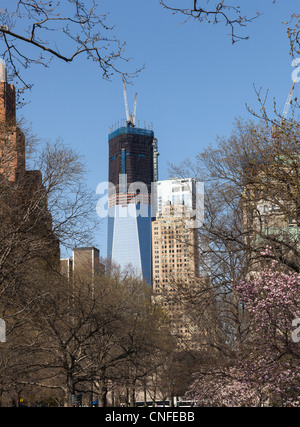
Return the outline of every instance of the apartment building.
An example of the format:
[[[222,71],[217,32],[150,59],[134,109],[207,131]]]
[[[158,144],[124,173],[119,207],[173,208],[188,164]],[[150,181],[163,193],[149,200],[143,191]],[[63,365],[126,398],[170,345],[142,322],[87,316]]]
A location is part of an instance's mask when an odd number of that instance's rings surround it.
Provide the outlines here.
[[[197,335],[197,327],[191,316],[190,306],[192,293],[200,286],[201,280],[199,276],[198,235],[197,229],[192,228],[188,228],[189,218],[184,217],[186,212],[184,205],[168,205],[162,207],[156,218],[152,223],[152,257],[153,279],[153,301],[162,305],[169,317],[171,332],[178,337],[180,346],[185,346],[194,347],[195,343],[195,335]]]

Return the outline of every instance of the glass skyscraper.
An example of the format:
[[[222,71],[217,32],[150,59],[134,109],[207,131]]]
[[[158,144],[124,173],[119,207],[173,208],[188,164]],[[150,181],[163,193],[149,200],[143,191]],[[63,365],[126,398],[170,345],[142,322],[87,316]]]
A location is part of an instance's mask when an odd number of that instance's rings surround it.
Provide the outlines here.
[[[127,124],[127,126],[121,127],[110,133],[108,138],[109,144],[109,178],[110,186],[108,194],[108,240],[107,255],[112,262],[124,268],[130,265],[137,275],[141,277],[150,285],[152,280],[151,273],[151,185],[155,179],[155,172],[157,143],[152,130],[143,129]]]

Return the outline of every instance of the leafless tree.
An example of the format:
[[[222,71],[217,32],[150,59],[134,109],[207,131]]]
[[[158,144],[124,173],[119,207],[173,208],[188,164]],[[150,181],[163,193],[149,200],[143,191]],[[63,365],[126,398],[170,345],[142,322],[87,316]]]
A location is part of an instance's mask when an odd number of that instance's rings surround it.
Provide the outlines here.
[[[291,52],[294,57],[300,53],[300,31],[299,20],[300,16],[298,13],[294,13],[291,17],[290,21],[284,21],[283,24],[286,25],[287,29],[287,34],[290,42]]]
[[[255,16],[249,17],[241,13],[241,6],[235,5],[232,1],[230,4],[226,4],[224,0],[220,1],[210,0],[206,1],[196,0],[190,0],[187,5],[186,2],[176,2],[176,3],[166,0],[160,0],[161,5],[175,15],[182,15],[185,23],[190,20],[195,20],[201,23],[205,22],[213,25],[222,24],[229,28],[231,40],[233,44],[241,40],[247,40],[249,36],[244,36],[239,31],[248,25],[260,16],[260,12],[257,12]]]
[[[208,262],[202,268],[207,274],[206,286],[199,288],[199,292],[183,292],[187,300],[187,304],[194,308],[195,319],[199,318],[199,326],[204,320],[208,334],[205,341],[200,339],[200,344],[207,344],[211,351],[206,353],[209,366],[233,366],[236,359],[249,351],[249,316],[232,290],[232,282],[239,282],[259,273],[260,270],[276,261],[279,270],[299,272],[299,123],[295,120],[285,120],[279,115],[277,120],[268,118],[266,114],[262,114],[259,121],[246,121],[237,119],[230,138],[218,138],[216,146],[207,148],[196,156],[194,161],[186,161],[177,166],[173,165],[170,172],[173,177],[193,177],[205,183],[205,218],[203,226],[198,230],[200,244],[204,241],[205,245],[199,245],[199,258]],[[200,370],[205,374],[205,363]],[[180,292],[180,282],[177,286]]]
[[[38,301],[39,304],[31,304],[31,308],[27,313],[27,317],[21,316],[19,328],[15,328],[8,344],[13,359],[7,359],[7,374],[2,373],[3,383],[3,393],[16,394],[19,388],[23,388],[23,394],[32,392],[41,397],[43,390],[51,390],[53,398],[62,396],[65,406],[72,406],[72,396],[78,394],[99,399],[101,406],[108,406],[107,394],[114,384],[124,385],[131,390],[131,404],[134,404],[135,390],[139,380],[157,367],[158,355],[166,351],[168,332],[164,329],[158,310],[150,304],[149,291],[144,283],[129,275],[125,279],[117,274],[100,274],[91,284],[90,277],[74,277],[71,282],[58,274],[44,275],[39,274],[31,277],[30,285],[24,293],[15,296],[15,307],[29,307],[29,302]],[[10,387],[6,386],[9,380]]]
[[[72,247],[76,245],[89,242],[94,228],[94,201],[92,193],[84,186],[85,169],[80,156],[60,142],[53,144],[47,143],[39,150],[35,150],[36,138],[30,136],[29,129],[22,133],[19,127],[1,124],[1,133],[0,186],[1,190],[0,205],[0,218],[2,225],[0,235],[1,244],[0,255],[0,292],[1,296],[0,317],[6,321],[7,329],[6,334],[9,345],[1,345],[1,379],[4,390],[11,383],[10,379],[18,373],[23,372],[24,363],[28,364],[29,353],[20,346],[25,341],[24,348],[28,345],[30,335],[24,334],[27,323],[34,310],[42,304],[42,292],[33,292],[36,288],[35,281],[45,286],[45,291],[51,283],[58,282],[55,278],[59,271],[60,255],[60,244]],[[36,166],[34,170],[25,169],[25,151],[31,153],[35,160],[29,161],[30,166]],[[20,360],[11,353],[12,346],[20,348]],[[23,145],[17,149],[14,140],[14,134],[18,134],[17,143]],[[45,277],[50,281],[46,283]]]
[[[121,42],[114,33],[114,28],[107,23],[107,13],[99,9],[98,5],[92,0],[85,1],[75,0],[58,1],[32,0],[13,0],[8,7],[0,10],[0,41],[2,48],[2,58],[6,61],[10,77],[18,80],[23,86],[21,91],[33,85],[25,80],[22,73],[22,69],[27,68],[34,64],[39,64],[47,68],[54,58],[69,63],[84,57],[97,63],[103,77],[108,80],[114,73],[119,74],[125,79],[136,74],[139,70],[129,73],[119,64],[129,61],[124,55],[125,42]]]

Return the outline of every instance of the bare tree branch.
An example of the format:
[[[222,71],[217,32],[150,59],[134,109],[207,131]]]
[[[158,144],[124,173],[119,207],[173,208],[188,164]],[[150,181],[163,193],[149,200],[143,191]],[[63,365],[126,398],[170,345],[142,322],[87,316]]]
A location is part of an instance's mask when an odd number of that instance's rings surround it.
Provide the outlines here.
[[[54,1],[32,0],[21,0],[12,3],[11,8],[0,10],[0,46],[2,43],[2,57],[7,63],[9,74],[21,82],[24,89],[31,87],[31,83],[26,82],[22,75],[22,69],[27,68],[34,64],[39,64],[47,68],[54,58],[69,63],[84,55],[89,59],[97,63],[104,79],[110,79],[113,74],[120,74],[125,80],[136,75],[141,70],[136,70],[130,73],[122,69],[121,63],[126,63],[130,59],[123,57],[126,43],[119,40],[116,36],[112,34],[113,28],[106,24],[107,14],[99,12],[99,8],[93,0],[82,2],[78,0]]]
[[[193,0],[189,0],[189,7],[183,6],[171,6],[169,0],[160,0],[160,4],[166,9],[170,11],[175,15],[179,14],[185,16],[185,22],[192,19],[201,23],[206,22],[213,25],[221,23],[230,28],[230,36],[233,44],[241,40],[247,40],[250,36],[242,36],[237,33],[238,28],[242,29],[259,17],[262,14],[258,11],[255,16],[251,17],[241,14],[241,10],[240,6],[228,5],[224,3],[225,0],[220,1],[210,0],[205,1]]]

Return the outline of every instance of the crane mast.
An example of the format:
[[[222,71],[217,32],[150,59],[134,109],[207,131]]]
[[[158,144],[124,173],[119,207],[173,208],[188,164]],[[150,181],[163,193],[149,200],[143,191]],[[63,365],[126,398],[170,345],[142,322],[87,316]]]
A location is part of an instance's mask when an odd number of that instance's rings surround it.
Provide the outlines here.
[[[133,114],[131,115],[129,111],[128,101],[126,88],[125,83],[123,80],[123,88],[125,105],[126,117],[126,122],[128,127],[135,127],[136,108],[137,102],[137,93],[135,93],[134,104]]]
[[[127,93],[126,89],[125,82],[123,82],[123,87],[124,99],[125,105],[126,119],[127,123],[129,120],[129,109],[128,104]]]
[[[133,113],[132,117],[133,125],[135,126],[136,109],[137,101],[137,93],[135,93],[134,104]]]

